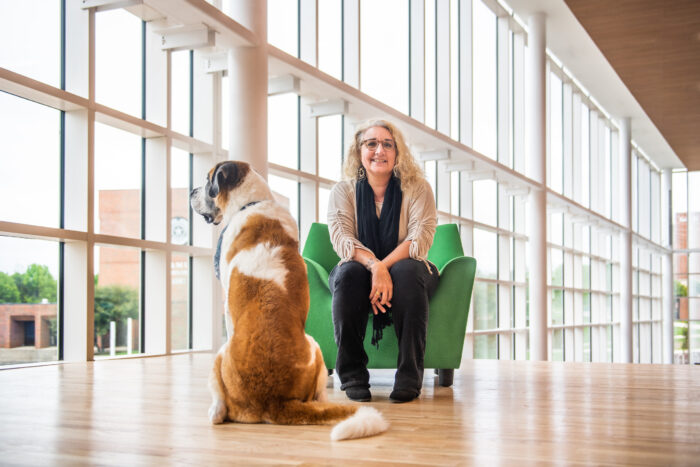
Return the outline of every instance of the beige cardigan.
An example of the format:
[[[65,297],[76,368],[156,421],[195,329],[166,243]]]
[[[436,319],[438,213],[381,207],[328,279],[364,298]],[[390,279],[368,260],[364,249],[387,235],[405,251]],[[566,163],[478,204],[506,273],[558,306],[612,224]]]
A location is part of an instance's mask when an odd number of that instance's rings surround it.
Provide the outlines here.
[[[399,224],[398,244],[408,240],[412,242],[409,248],[409,256],[414,259],[423,261],[427,265],[426,257],[432,243],[437,223],[437,214],[434,196],[430,185],[427,180],[421,179],[408,189],[402,188],[402,200]],[[341,181],[334,186],[330,194],[327,217],[331,241],[334,249],[343,263],[352,259],[355,248],[371,251],[359,241],[356,220],[357,212],[355,192],[355,183],[351,181]]]

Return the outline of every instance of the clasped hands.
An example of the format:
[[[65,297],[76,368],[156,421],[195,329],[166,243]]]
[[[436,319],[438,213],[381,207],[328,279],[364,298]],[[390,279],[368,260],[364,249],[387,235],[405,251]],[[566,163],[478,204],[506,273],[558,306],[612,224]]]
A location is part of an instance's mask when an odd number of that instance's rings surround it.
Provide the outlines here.
[[[369,268],[372,276],[372,286],[369,298],[370,299],[374,315],[377,315],[379,312],[386,313],[387,309],[391,307],[391,300],[393,296],[393,284],[392,279],[386,264],[381,261],[374,261]]]

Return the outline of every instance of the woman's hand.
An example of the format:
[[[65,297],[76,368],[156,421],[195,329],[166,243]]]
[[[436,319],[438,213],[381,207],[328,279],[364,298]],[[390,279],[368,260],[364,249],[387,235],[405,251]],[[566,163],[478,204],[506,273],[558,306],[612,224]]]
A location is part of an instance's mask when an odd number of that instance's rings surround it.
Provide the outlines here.
[[[370,269],[372,276],[372,286],[370,295],[371,305],[376,316],[379,312],[386,313],[386,309],[391,307],[391,300],[393,296],[393,285],[389,271],[386,265],[381,261],[377,261],[370,265]]]

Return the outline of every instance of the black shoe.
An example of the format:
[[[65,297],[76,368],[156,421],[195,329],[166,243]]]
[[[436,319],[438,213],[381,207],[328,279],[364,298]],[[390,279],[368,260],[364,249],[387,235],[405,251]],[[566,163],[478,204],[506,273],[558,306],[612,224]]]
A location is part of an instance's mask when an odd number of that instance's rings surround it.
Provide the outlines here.
[[[371,400],[371,393],[367,387],[359,386],[354,386],[346,389],[345,391],[348,398],[354,401],[361,402],[367,402]]]
[[[391,401],[395,403],[402,403],[409,402],[417,398],[419,394],[415,391],[400,389],[395,389],[391,392],[390,397]]]

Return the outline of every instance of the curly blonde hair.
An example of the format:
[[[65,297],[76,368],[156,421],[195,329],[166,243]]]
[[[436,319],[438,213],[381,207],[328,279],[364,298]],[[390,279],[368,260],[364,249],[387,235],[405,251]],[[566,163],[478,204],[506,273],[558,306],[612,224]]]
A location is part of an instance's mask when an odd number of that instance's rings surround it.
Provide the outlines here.
[[[346,180],[357,181],[358,174],[358,170],[361,166],[361,146],[363,134],[369,129],[375,127],[381,127],[387,130],[392,136],[396,144],[396,161],[394,169],[394,173],[401,181],[402,191],[411,186],[419,180],[425,178],[424,172],[415,160],[405,142],[403,135],[397,127],[391,123],[385,120],[370,120],[358,126],[356,132],[347,152],[344,163],[343,170],[343,175]]]

